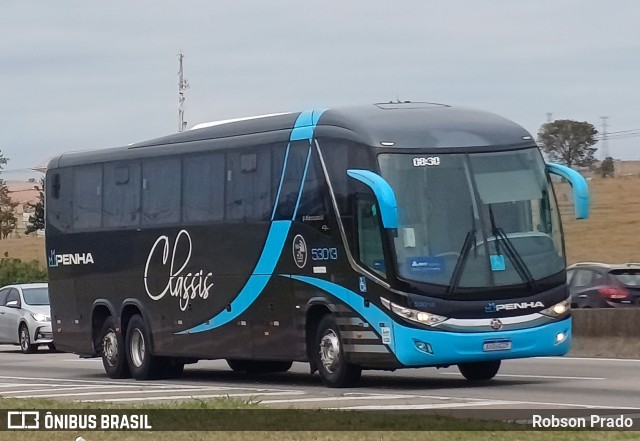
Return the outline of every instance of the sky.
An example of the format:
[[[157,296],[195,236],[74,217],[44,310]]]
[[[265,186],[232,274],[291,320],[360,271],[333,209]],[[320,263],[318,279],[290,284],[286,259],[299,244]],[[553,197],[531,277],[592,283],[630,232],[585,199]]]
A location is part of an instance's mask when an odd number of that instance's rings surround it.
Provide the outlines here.
[[[178,130],[178,52],[184,53],[184,72],[190,86],[185,96],[187,128],[202,122],[260,114],[399,100],[437,102],[495,112],[520,124],[534,135],[547,118],[588,121],[601,130],[601,116],[608,116],[609,132],[640,129],[640,2],[633,0],[538,0],[534,1],[492,0],[326,0],[322,2],[281,1],[141,0],[98,2],[82,0],[2,0],[0,12],[0,152],[10,160],[3,174],[9,179],[64,152],[120,146],[173,133]],[[609,140],[609,154],[617,159],[640,159],[640,136]]]

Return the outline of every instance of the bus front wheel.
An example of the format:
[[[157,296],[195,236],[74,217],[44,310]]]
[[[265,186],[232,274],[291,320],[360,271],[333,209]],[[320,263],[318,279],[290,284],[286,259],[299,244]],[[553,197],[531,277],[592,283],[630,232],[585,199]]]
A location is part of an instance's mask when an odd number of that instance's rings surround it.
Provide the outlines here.
[[[325,315],[320,321],[318,325],[314,342],[314,347],[311,348],[311,354],[322,381],[326,386],[334,388],[349,387],[356,384],[360,380],[362,369],[360,366],[349,363],[346,359],[343,346],[340,337],[338,326],[334,318],[330,315]]]
[[[479,362],[461,363],[457,365],[461,373],[467,380],[474,381],[487,381],[493,378],[497,373],[501,364],[501,360],[495,361],[487,361]]]

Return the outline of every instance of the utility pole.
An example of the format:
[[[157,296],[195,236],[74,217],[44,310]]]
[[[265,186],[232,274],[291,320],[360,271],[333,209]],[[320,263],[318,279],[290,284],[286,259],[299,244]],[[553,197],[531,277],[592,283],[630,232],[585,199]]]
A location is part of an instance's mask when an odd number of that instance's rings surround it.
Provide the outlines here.
[[[607,131],[608,125],[607,120],[610,118],[607,116],[601,116],[602,124],[602,137],[603,145],[602,149],[603,159],[605,159],[610,156],[609,154],[608,135]]]
[[[188,81],[184,79],[183,70],[183,61],[184,55],[181,53],[178,54],[179,66],[179,70],[178,74],[179,78],[178,87],[179,96],[178,107],[179,127],[178,131],[181,132],[186,128],[188,122],[184,120],[185,109],[184,111],[185,93],[189,86]]]

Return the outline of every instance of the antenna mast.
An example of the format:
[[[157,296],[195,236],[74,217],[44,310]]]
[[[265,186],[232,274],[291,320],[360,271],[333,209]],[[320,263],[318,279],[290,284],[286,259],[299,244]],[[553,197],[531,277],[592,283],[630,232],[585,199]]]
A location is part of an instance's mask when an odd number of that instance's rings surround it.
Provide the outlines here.
[[[185,93],[189,86],[188,81],[184,79],[183,70],[183,61],[184,55],[181,53],[178,54],[179,66],[179,70],[178,74],[179,78],[178,87],[179,96],[178,101],[178,110],[179,126],[178,131],[181,132],[187,127],[187,123],[184,119],[185,109],[184,111]]]
[[[602,124],[602,136],[603,146],[602,151],[603,159],[605,159],[610,156],[609,155],[609,151],[608,134],[607,130],[608,126],[608,122],[606,121],[610,118],[607,116],[601,116]]]

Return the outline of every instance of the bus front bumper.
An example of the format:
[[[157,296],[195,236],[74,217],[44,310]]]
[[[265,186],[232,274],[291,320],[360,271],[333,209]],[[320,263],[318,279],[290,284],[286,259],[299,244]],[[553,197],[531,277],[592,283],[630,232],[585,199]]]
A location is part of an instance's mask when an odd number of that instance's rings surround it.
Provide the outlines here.
[[[463,333],[432,331],[410,328],[397,323],[393,325],[394,340],[393,350],[399,362],[406,367],[436,366],[453,365],[458,363],[546,356],[558,356],[566,354],[570,350],[571,338],[571,317],[561,321],[526,329],[476,333]]]

